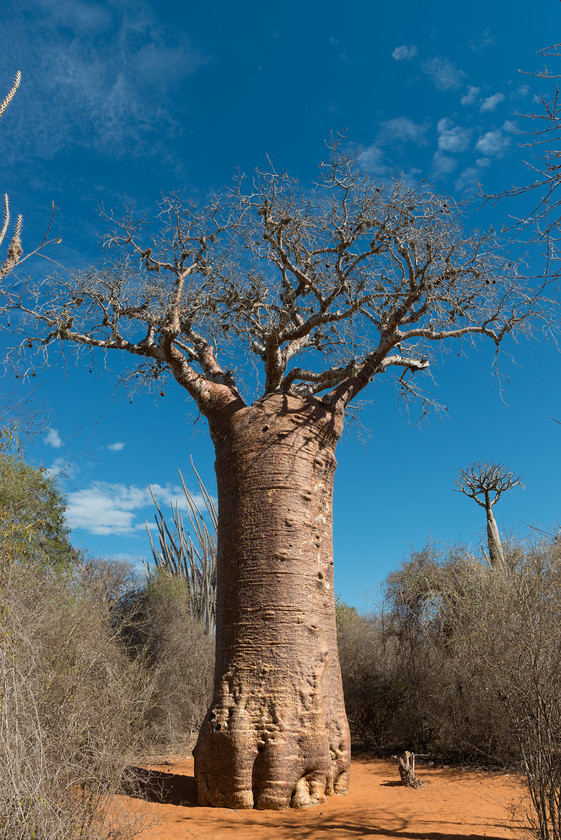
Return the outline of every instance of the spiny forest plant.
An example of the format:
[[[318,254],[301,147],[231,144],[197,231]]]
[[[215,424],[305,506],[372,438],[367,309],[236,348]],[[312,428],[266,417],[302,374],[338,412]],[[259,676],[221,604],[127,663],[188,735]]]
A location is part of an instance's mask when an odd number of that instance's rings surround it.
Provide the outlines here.
[[[158,547],[154,543],[150,530],[147,525],[153,559],[156,567],[160,572],[173,576],[177,576],[185,582],[188,601],[193,619],[203,625],[208,633],[213,633],[216,616],[216,532],[218,525],[217,511],[214,502],[194,466],[192,466],[199,483],[200,492],[214,533],[210,532],[200,508],[185,484],[181,471],[179,473],[192,532],[186,531],[178,503],[171,505],[173,526],[169,526],[150,487],[150,491],[157,511],[154,517],[158,532]]]
[[[15,267],[18,263],[22,255],[23,251],[21,241],[21,232],[23,217],[18,215],[5,260],[0,268],[0,280],[6,277]],[[0,104],[0,118],[2,117],[15,95],[19,87],[21,80],[21,74],[18,70],[11,88]],[[4,214],[2,227],[0,231],[0,245],[1,247],[8,231],[10,221],[9,197],[4,193]]]

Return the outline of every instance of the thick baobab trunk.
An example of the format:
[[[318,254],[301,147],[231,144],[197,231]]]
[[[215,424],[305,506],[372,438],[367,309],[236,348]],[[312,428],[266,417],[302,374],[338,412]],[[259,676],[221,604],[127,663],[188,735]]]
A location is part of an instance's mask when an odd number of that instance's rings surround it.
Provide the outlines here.
[[[489,557],[490,564],[493,566],[504,566],[504,556],[498,528],[491,505],[486,505],[487,530]]]
[[[219,505],[217,622],[217,652],[214,697],[194,751],[199,804],[238,808],[268,808],[303,807],[324,801],[327,795],[348,791],[350,747],[337,650],[333,582],[332,528],[332,492],[336,463],[334,451],[343,426],[342,414],[319,402],[275,393],[248,407],[209,417],[215,447]]]

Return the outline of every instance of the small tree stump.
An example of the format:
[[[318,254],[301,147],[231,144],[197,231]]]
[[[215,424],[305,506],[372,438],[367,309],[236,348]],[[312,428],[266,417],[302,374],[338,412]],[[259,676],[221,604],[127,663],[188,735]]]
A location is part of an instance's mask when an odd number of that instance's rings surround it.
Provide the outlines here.
[[[400,757],[398,761],[398,766],[402,785],[417,789],[423,786],[423,782],[415,775],[415,754],[405,750],[403,757]]]

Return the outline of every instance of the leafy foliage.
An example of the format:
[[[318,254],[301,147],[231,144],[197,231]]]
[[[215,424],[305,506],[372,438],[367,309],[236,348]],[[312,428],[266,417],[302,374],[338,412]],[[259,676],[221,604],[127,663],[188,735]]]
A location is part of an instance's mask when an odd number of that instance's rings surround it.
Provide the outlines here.
[[[32,467],[21,454],[13,433],[4,429],[0,434],[0,562],[4,565],[14,562],[23,563],[32,562],[39,565],[55,568],[74,563],[78,555],[69,543],[69,530],[65,520],[65,500],[61,495],[54,478],[50,476],[45,469]]]

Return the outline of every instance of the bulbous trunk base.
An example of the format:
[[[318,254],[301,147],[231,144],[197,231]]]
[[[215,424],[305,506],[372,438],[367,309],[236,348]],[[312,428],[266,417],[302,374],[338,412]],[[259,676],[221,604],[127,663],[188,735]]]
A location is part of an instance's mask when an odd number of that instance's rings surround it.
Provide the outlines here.
[[[241,675],[224,677],[203,727],[195,752],[198,804],[241,809],[251,808],[276,810],[290,807],[301,808],[324,802],[327,796],[348,791],[349,775],[348,766],[349,752],[346,719],[340,727],[333,723],[327,731],[323,706],[317,692],[322,667],[320,663],[317,674],[301,681],[296,673],[290,684],[272,690],[266,687],[266,673],[249,675],[246,685]],[[306,687],[306,692],[296,687],[302,682]]]
[[[277,809],[318,804],[334,793],[347,793],[349,781],[350,747],[337,650],[333,585],[332,527],[332,495],[335,464],[334,449],[342,428],[342,418],[319,403],[277,393],[210,425],[215,445],[219,508],[217,604],[217,648],[214,697],[194,751],[199,804],[233,808]]]

